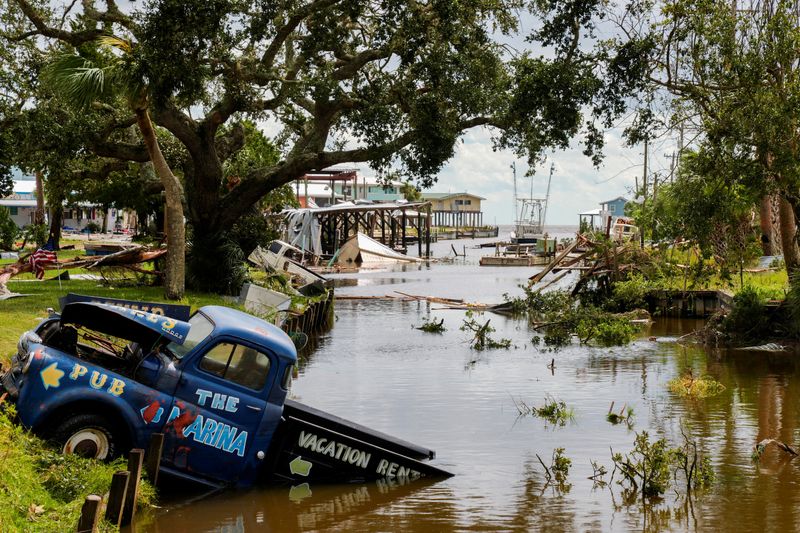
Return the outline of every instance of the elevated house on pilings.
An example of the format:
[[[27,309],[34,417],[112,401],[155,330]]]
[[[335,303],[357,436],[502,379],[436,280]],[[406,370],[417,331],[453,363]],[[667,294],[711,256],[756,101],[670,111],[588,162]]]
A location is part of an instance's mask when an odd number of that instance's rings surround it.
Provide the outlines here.
[[[312,209],[286,210],[284,214],[289,222],[287,230],[286,240],[292,244],[322,257],[333,257],[344,243],[359,232],[367,235],[394,250],[405,253],[416,243],[419,257],[430,256],[431,222],[431,207],[430,202],[408,203],[355,204],[350,203]],[[312,216],[314,223],[307,221]]]
[[[485,198],[465,192],[452,193],[421,192],[422,200],[429,201],[432,205],[433,225],[438,227],[457,228],[478,228],[483,226],[481,203]]]

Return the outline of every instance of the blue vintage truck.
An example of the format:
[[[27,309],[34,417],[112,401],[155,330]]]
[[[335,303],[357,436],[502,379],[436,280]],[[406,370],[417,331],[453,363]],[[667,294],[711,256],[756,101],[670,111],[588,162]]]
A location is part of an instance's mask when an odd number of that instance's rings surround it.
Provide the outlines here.
[[[64,304],[61,314],[53,313],[34,330],[22,334],[10,368],[0,376],[1,388],[15,404],[20,423],[55,443],[65,452],[101,459],[111,459],[134,447],[145,448],[154,432],[165,434],[161,470],[171,475],[218,487],[227,485],[246,486],[260,480],[350,482],[386,478],[412,479],[423,476],[450,476],[447,472],[424,461],[434,457],[434,452],[287,399],[297,356],[293,342],[282,330],[249,314],[221,306],[204,306],[186,321],[144,310],[147,306],[123,306],[87,301]]]

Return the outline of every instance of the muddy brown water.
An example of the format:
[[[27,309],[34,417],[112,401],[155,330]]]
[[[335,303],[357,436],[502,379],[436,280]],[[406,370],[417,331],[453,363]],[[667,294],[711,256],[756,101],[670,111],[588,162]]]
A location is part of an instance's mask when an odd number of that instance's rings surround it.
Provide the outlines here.
[[[675,343],[675,339],[699,326],[694,320],[659,320],[629,346],[607,349],[574,345],[551,355],[531,347],[532,332],[525,322],[488,313],[477,318],[491,320],[498,337],[511,337],[517,348],[476,353],[467,346],[468,333],[459,331],[465,312],[439,309],[437,304],[374,300],[337,301],[334,329],[317,339],[313,350],[303,361],[292,392],[302,402],[438,451],[435,463],[457,475],[440,482],[372,483],[366,485],[270,487],[230,492],[192,502],[174,500],[140,518],[136,530],[174,533],[178,531],[363,531],[367,532],[492,531],[800,531],[800,462],[769,449],[757,465],[750,460],[755,442],[770,437],[797,444],[800,405],[797,355],[711,351]],[[687,498],[682,490],[646,504],[639,499],[627,499],[616,482],[603,488],[592,485],[592,459],[611,469],[610,451],[630,451],[637,430],[680,444],[682,427],[710,453],[717,479],[711,488]],[[528,268],[477,267],[476,259],[483,252],[469,249],[466,261],[336,276],[338,294],[383,295],[394,291],[499,303],[504,292],[517,293],[517,286],[535,270]],[[726,385],[725,391],[714,398],[693,401],[677,397],[667,390],[667,381],[691,369],[695,375],[709,374]],[[518,414],[515,401],[540,406],[548,394],[574,409],[574,420],[561,427]],[[560,491],[547,484],[536,454],[547,460],[557,446],[572,460],[567,487]],[[611,402],[634,408],[634,428],[607,423],[605,416]],[[439,336],[411,329],[428,317],[444,318],[447,331]]]

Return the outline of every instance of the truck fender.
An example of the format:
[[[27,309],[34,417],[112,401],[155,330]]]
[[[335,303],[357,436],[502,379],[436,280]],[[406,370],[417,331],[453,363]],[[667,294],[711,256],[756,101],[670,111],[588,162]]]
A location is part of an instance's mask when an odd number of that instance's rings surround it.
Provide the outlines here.
[[[106,392],[83,389],[69,390],[58,396],[57,400],[41,404],[38,411],[28,420],[22,420],[36,432],[46,433],[51,426],[69,413],[92,412],[108,416],[121,425],[119,429],[124,429],[130,445],[135,445],[137,440],[137,414],[132,407],[125,402],[112,400]]]

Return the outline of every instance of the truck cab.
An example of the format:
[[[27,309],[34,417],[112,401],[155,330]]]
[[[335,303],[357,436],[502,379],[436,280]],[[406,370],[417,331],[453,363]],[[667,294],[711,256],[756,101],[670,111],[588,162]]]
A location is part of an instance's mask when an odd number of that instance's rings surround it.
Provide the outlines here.
[[[0,376],[0,384],[16,407],[20,423],[53,442],[65,453],[75,453],[107,461],[133,448],[146,448],[153,433],[165,434],[161,470],[173,475],[216,486],[248,485],[259,479],[353,481],[392,477],[398,472],[411,476],[451,475],[419,460],[432,458],[435,453],[287,399],[297,355],[292,341],[281,329],[247,313],[221,306],[205,306],[184,321],[127,307],[91,302],[66,303],[61,314],[52,314],[33,331],[22,333],[11,367]]]

